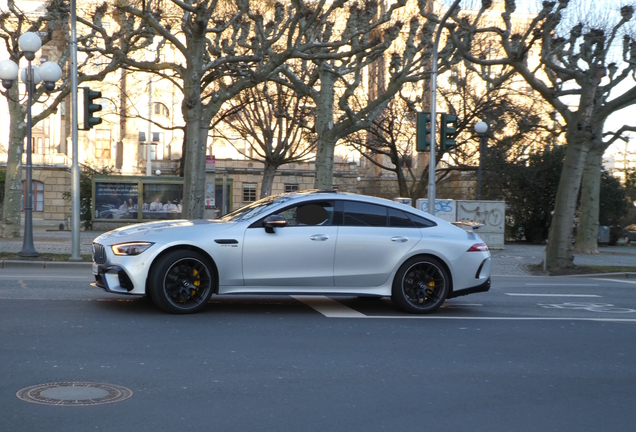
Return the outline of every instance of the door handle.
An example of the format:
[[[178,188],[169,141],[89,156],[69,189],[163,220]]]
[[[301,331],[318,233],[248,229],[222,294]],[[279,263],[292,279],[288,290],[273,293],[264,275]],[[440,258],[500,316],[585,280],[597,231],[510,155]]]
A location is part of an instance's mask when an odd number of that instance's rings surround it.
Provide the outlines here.
[[[321,234],[317,235],[312,235],[310,238],[311,240],[316,241],[324,241],[328,240],[329,236],[328,235],[324,235]]]
[[[403,243],[408,241],[408,237],[396,236],[391,238],[391,241],[399,243]]]

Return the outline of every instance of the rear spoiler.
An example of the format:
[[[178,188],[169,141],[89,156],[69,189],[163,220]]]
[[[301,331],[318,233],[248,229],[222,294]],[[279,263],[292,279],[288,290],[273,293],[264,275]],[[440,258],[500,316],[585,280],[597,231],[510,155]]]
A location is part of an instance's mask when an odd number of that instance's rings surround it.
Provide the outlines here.
[[[479,222],[463,221],[455,221],[457,222],[452,222],[450,223],[454,225],[467,231],[476,231],[480,228],[484,226],[484,224]]]

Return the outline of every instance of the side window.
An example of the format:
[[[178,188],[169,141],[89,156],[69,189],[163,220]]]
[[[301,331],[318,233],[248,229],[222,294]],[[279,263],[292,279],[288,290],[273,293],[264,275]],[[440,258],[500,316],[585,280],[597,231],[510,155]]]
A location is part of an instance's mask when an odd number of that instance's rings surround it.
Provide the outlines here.
[[[304,203],[298,206],[288,208],[277,213],[279,215],[284,217],[287,221],[287,226],[313,226],[317,225],[324,226],[329,226],[333,224],[334,208],[331,202],[322,201],[320,202],[316,202]]]
[[[421,228],[432,227],[437,225],[436,223],[425,218],[409,213],[407,213],[408,216],[415,225],[416,227]]]
[[[408,217],[404,212],[395,209],[389,208],[389,226],[394,227],[415,227],[415,223],[410,219]]]
[[[388,226],[387,208],[379,205],[350,201],[344,201],[344,226],[371,226],[384,227]]]

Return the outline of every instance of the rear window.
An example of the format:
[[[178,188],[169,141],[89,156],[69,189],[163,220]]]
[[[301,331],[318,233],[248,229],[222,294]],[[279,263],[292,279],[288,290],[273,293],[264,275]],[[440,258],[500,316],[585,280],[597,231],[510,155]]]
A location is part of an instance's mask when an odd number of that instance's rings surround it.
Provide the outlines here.
[[[414,223],[416,227],[421,228],[433,227],[437,225],[436,223],[423,217],[418,216],[411,213],[407,213],[408,216],[410,220]]]
[[[396,209],[390,208],[389,211],[389,225],[392,227],[416,227],[415,223],[409,218],[405,212]]]

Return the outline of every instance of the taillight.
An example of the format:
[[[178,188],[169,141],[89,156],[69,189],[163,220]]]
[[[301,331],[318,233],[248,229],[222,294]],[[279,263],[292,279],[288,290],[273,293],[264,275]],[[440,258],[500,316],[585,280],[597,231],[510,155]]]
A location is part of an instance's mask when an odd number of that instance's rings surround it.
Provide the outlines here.
[[[488,251],[488,248],[486,244],[484,243],[478,243],[476,244],[475,244],[468,249],[468,252],[484,252]]]

